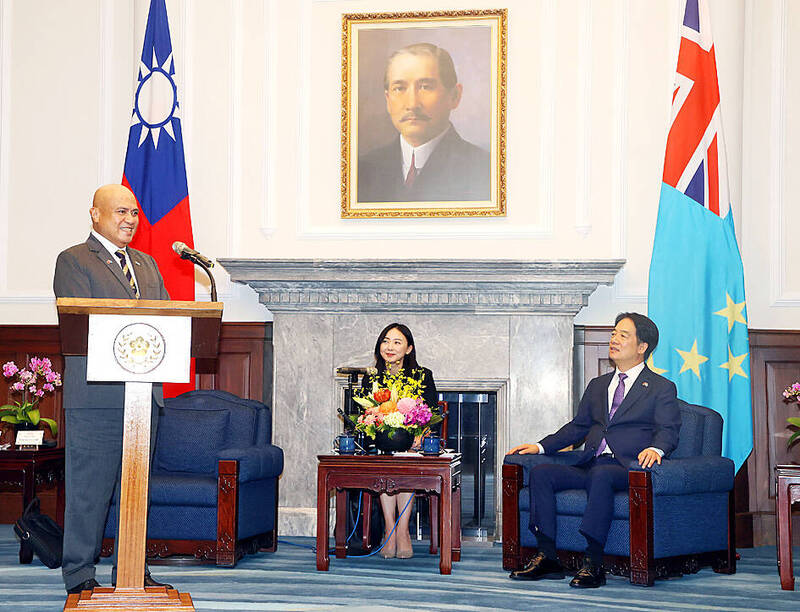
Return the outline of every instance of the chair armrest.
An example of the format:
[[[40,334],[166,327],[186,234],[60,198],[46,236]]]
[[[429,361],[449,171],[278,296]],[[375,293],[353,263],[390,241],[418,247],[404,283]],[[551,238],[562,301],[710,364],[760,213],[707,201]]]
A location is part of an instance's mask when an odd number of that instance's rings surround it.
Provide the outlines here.
[[[641,468],[635,460],[631,462],[628,469],[636,471],[650,471],[652,475],[653,495],[673,495],[718,492],[727,492],[733,489],[734,473],[734,463],[729,458],[708,456],[674,459],[664,459],[661,464],[654,464],[650,469]]]
[[[217,460],[236,460],[239,464],[239,483],[280,476],[284,466],[283,449],[273,445],[268,445],[263,447],[231,448],[217,451]]]
[[[552,464],[575,465],[579,460],[584,451],[563,451],[551,455],[545,454],[507,454],[504,459],[504,464],[511,465],[518,465],[522,467],[522,486],[526,488],[529,484],[529,474],[531,469],[537,465]]]

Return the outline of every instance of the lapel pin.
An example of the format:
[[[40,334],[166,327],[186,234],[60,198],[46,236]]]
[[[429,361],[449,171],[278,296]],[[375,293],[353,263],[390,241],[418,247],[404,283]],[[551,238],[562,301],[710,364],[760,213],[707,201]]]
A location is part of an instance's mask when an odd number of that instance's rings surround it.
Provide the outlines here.
[[[136,261],[138,262],[134,262],[135,264],[135,265],[139,266],[140,264],[140,262]]]
[[[107,265],[111,265],[111,263],[112,263],[110,259],[108,260],[106,260]]]
[[[645,387],[648,387],[649,385],[650,384],[646,381],[645,381],[641,384]]]

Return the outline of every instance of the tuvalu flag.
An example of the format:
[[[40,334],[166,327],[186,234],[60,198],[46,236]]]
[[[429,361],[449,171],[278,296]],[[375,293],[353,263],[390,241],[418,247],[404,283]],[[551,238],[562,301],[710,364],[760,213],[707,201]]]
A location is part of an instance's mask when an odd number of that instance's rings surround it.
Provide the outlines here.
[[[171,42],[165,0],[151,0],[137,76],[137,81],[122,183],[130,188],[138,202],[141,213],[139,227],[131,246],[150,254],[156,259],[170,297],[174,300],[194,300],[194,268],[191,262],[180,259],[171,248],[173,241],[181,241],[193,248],[193,238],[175,72],[175,64]],[[165,385],[165,396],[172,396],[195,388],[194,382],[183,385],[175,384]]]
[[[672,108],[672,121],[667,140],[663,179],[649,276],[648,311],[661,332],[658,347],[648,361],[649,368],[675,381],[680,399],[714,409],[724,417],[722,454],[733,460],[738,471],[752,449],[752,422],[748,335],[743,268],[735,234],[729,196],[727,170],[721,120],[715,54],[711,33],[708,7],[705,0],[687,0],[683,22]]]

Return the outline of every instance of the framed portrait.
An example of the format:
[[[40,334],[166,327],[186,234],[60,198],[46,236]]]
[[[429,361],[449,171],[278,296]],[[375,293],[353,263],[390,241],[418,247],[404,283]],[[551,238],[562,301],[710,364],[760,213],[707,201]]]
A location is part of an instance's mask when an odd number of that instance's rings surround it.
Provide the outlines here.
[[[507,13],[506,9],[424,12],[343,14],[342,21],[342,67],[341,218],[436,217],[502,216],[506,214],[505,161]]]

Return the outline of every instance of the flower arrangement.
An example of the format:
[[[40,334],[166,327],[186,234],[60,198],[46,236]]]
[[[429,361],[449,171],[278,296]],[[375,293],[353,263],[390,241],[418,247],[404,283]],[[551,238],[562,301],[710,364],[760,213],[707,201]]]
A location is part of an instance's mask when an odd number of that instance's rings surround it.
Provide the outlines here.
[[[364,433],[374,439],[377,432],[390,432],[395,429],[405,429],[414,436],[424,436],[432,426],[442,421],[441,415],[426,404],[422,398],[424,386],[422,380],[406,375],[402,369],[398,373],[392,374],[387,370],[379,377],[374,370],[367,374],[372,377],[373,383],[370,390],[361,389],[355,392],[353,398],[364,410],[361,415],[348,417],[354,422],[356,430]]]
[[[788,403],[796,403],[800,404],[800,382],[795,382],[784,390],[783,393],[784,401]],[[800,417],[788,417],[787,421],[789,424],[800,428]],[[800,438],[800,429],[797,429],[788,440],[787,446],[792,444],[796,439]]]
[[[24,368],[20,369],[14,362],[8,362],[3,365],[3,375],[7,378],[16,377],[16,381],[10,386],[11,393],[22,393],[22,401],[0,406],[0,421],[16,425],[26,423],[38,426],[42,422],[47,424],[53,436],[57,436],[58,428],[57,424],[53,419],[41,417],[37,406],[40,399],[48,392],[54,392],[56,387],[61,386],[61,374],[53,370],[51,361],[47,358],[32,357]]]

